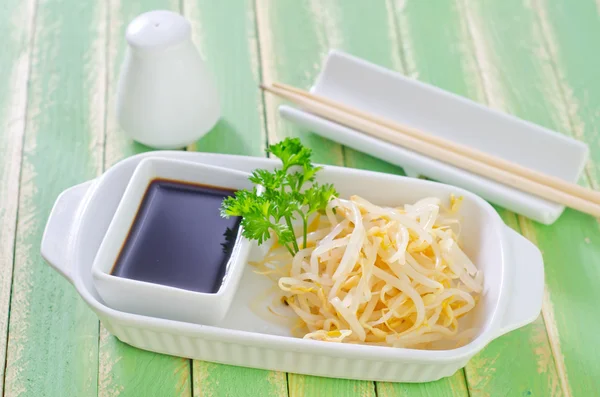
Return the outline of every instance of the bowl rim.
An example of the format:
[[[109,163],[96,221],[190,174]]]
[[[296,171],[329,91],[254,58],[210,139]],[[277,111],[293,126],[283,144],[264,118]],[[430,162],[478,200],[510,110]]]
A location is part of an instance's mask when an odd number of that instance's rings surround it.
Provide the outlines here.
[[[204,325],[157,318],[124,312],[110,308],[95,298],[84,283],[80,270],[81,264],[71,263],[73,283],[85,302],[102,318],[108,318],[116,322],[137,328],[161,329],[161,331],[192,337],[231,342],[236,344],[257,346],[284,351],[291,348],[295,351],[329,356],[382,361],[393,361],[402,360],[412,362],[429,363],[433,362],[446,363],[468,359],[481,350],[496,337],[510,298],[508,294],[512,287],[511,279],[514,270],[508,260],[510,252],[505,230],[506,226],[498,214],[490,204],[475,194],[461,188],[437,182],[371,171],[328,165],[323,165],[323,172],[346,173],[356,177],[376,176],[392,181],[435,188],[451,189],[472,200],[485,211],[492,221],[489,227],[494,229],[499,247],[502,278],[496,305],[485,328],[469,343],[458,348],[446,350],[423,350],[408,348],[394,348],[383,346],[323,343],[318,341]],[[276,160],[259,157],[192,152],[162,151],[143,153],[127,158],[116,164],[98,178],[88,192],[82,204],[81,213],[74,226],[76,234],[69,249],[70,262],[75,262],[80,255],[81,237],[80,227],[89,216],[91,202],[106,181],[127,165],[138,162],[147,157],[186,158],[192,161],[196,156],[196,162],[202,162],[201,158],[210,158],[221,157],[221,162],[227,164],[243,161],[258,168],[278,163]]]

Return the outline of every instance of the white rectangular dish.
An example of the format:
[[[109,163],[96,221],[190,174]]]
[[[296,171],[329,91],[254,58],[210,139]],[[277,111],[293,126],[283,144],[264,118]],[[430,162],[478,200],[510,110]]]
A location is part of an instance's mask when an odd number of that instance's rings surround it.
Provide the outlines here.
[[[583,143],[537,125],[486,107],[475,102],[338,51],[331,51],[311,92],[390,120],[395,121],[479,150],[570,182],[577,183],[587,160],[588,147]],[[282,116],[327,138],[404,168],[409,176],[421,175],[469,190],[489,201],[545,224],[552,224],[564,210],[563,206],[504,185],[398,146],[383,141],[294,107],[283,105],[278,109]]]
[[[465,365],[472,356],[480,351],[493,339],[535,320],[540,313],[544,281],[542,256],[534,245],[505,225],[490,205],[475,195],[459,188],[422,180],[352,169],[328,166],[321,171],[320,181],[334,183],[341,196],[357,194],[384,205],[411,202],[426,196],[446,198],[451,192],[464,197],[463,214],[467,214],[463,227],[465,251],[484,272],[484,289],[477,307],[466,321],[481,330],[468,345],[450,350],[421,350],[362,345],[337,344],[289,337],[289,329],[266,320],[252,309],[251,302],[272,285],[271,281],[246,267],[228,314],[218,326],[199,325],[127,313],[113,309],[103,303],[93,285],[91,266],[125,189],[138,163],[147,157],[170,158],[225,167],[247,172],[260,168],[273,169],[279,162],[263,158],[184,152],[156,152],[138,155],[120,162],[98,179],[70,188],[59,196],[46,226],[41,247],[43,257],[74,285],[80,295],[98,316],[108,331],[124,342],[139,348],[172,355],[235,365],[328,377],[397,382],[426,382],[449,376]],[[254,249],[252,255],[260,255],[260,250]]]

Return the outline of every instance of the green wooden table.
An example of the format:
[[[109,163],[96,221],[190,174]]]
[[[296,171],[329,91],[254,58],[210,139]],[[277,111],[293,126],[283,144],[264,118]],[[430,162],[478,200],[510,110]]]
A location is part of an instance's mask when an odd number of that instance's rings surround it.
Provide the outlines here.
[[[585,141],[590,146],[591,158],[580,183],[600,189],[600,2],[594,0],[164,0],[4,0],[0,7],[0,303],[0,389],[7,396],[408,396],[600,396],[600,245],[599,220],[568,209],[553,226],[543,226],[498,207],[505,222],[541,247],[545,259],[546,285],[542,314],[534,323],[497,339],[453,377],[429,384],[396,384],[338,380],[226,366],[154,354],[129,347],[110,336],[68,283],[45,263],[39,255],[40,240],[49,211],[58,194],[66,188],[96,176],[121,159],[148,149],[128,140],[116,124],[114,99],[119,68],[124,54],[124,29],[129,20],[144,11],[161,8],[180,11],[193,22],[195,41],[217,79],[223,102],[223,118],[214,131],[186,150],[208,151],[263,156],[265,145],[287,136],[298,136],[316,152],[316,161],[401,174],[403,170],[323,139],[282,120],[277,113],[278,100],[259,91],[259,82],[276,80],[307,88],[313,83],[329,48],[338,48],[408,75]]]

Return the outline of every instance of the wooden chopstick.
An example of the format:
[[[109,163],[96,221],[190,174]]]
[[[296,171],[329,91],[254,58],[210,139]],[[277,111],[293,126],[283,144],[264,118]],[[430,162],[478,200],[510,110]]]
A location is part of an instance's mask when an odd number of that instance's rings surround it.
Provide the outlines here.
[[[514,174],[519,175],[537,182],[585,199],[600,204],[600,192],[595,191],[566,181],[562,179],[539,172],[499,157],[488,154],[468,146],[457,143],[390,120],[376,117],[371,114],[318,95],[285,84],[274,82],[273,86],[339,109],[388,128],[396,130],[400,132],[428,142],[437,146],[443,147],[452,151],[505,170]]]
[[[388,121],[382,121],[371,116],[362,117],[365,113],[329,99],[296,89],[291,90],[278,83],[278,86],[260,86],[266,91],[295,103],[314,114],[365,133],[393,144],[401,146],[435,159],[499,182],[517,189],[578,210],[600,218],[600,204],[591,198],[597,199],[594,191],[586,192],[585,197],[580,197],[581,191],[573,188],[572,184],[563,181],[559,184],[548,185],[544,182],[548,176],[529,169],[524,173],[514,173],[505,168],[503,162],[512,164],[510,170],[525,168],[496,157],[497,162],[489,162],[490,155],[484,154],[471,155],[475,150],[464,146],[452,143],[452,147],[462,146],[459,151],[450,150],[447,140],[437,137],[433,140],[423,138],[423,136],[431,136],[411,127],[411,133],[407,133],[404,126]],[[531,179],[526,176],[533,172],[544,176]]]

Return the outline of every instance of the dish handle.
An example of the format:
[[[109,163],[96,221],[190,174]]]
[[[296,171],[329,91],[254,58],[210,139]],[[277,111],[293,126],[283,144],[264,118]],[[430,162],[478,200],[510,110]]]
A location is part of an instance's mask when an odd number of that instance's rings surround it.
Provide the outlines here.
[[[62,192],[58,197],[53,207],[49,217],[43,234],[41,246],[41,255],[52,267],[70,282],[72,283],[72,279],[70,275],[69,262],[68,257],[70,242],[75,233],[74,226],[81,203],[93,182],[93,180],[72,187]]]
[[[509,242],[511,259],[514,267],[513,282],[512,288],[509,293],[509,302],[505,312],[498,336],[505,334],[532,322],[538,317],[541,311],[544,291],[544,273],[543,258],[541,252],[534,244],[518,233],[506,226],[506,235]]]

